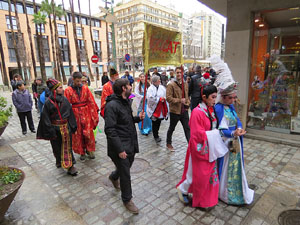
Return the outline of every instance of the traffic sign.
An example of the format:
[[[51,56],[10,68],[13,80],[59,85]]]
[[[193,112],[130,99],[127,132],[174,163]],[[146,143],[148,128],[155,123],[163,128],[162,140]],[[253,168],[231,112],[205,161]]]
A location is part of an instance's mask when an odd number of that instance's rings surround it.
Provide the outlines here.
[[[100,58],[96,55],[94,55],[91,57],[91,61],[94,63],[98,63],[99,59]]]
[[[130,62],[130,55],[129,54],[125,54],[125,60],[128,62]]]

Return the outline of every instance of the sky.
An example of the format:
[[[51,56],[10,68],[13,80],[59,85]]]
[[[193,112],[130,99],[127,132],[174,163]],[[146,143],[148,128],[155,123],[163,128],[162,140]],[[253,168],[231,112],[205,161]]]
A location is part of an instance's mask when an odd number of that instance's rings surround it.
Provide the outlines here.
[[[215,12],[203,4],[196,0],[156,0],[157,3],[167,7],[172,8],[179,12],[181,12],[188,15],[192,15],[193,13],[201,11],[212,12],[216,13],[223,23],[227,22],[226,21],[226,18]],[[100,12],[99,7],[100,6],[104,7],[105,4],[103,0],[90,0],[91,2],[91,11],[92,15]],[[82,13],[87,14],[89,14],[89,9],[88,0],[80,0],[81,9]],[[73,0],[74,2],[75,11],[78,11],[78,0]],[[69,7],[69,0],[64,0],[65,4],[65,8],[68,9]],[[115,0],[114,3],[115,5],[120,2],[126,2],[129,0]],[[62,0],[56,0],[54,1],[58,4],[62,4]],[[36,0],[39,4],[42,0]],[[155,0],[151,1],[155,2]]]

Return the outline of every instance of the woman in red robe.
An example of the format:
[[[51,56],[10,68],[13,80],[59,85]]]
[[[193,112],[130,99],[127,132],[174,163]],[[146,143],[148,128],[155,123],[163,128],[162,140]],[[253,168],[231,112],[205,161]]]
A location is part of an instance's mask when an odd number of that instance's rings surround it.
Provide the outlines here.
[[[91,92],[87,86],[81,84],[81,80],[82,74],[79,72],[73,72],[73,84],[65,89],[65,96],[71,104],[74,113],[76,118],[77,124],[77,131],[72,136],[72,147],[74,152],[81,155],[80,159],[85,161],[85,154],[87,153],[91,159],[95,158],[94,154],[95,150],[95,139],[93,131],[97,126],[99,121],[98,113],[99,109],[95,102],[94,98]]]
[[[217,120],[213,108],[217,95],[217,88],[212,85],[207,85],[201,88],[202,98],[201,102],[192,112],[189,123],[191,135],[186,155],[184,171],[182,179],[177,186],[178,193],[180,200],[186,204],[189,204],[188,193],[193,194],[192,201],[192,206],[195,207],[207,208],[215,206],[218,202],[219,183],[217,169],[216,159],[224,155],[224,148],[220,148],[219,146],[224,144],[217,128]]]

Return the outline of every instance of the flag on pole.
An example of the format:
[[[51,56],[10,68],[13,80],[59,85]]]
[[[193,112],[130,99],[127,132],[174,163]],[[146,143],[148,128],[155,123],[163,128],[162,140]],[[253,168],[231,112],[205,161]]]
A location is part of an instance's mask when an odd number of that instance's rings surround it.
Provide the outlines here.
[[[173,65],[175,66],[179,66],[183,64],[182,34],[179,32],[173,31],[145,23],[144,35],[143,46],[143,50],[145,73],[150,67],[165,66]]]

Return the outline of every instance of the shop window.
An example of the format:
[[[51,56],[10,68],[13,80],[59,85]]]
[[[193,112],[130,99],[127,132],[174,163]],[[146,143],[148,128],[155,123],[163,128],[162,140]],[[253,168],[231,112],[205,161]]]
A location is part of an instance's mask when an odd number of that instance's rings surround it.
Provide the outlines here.
[[[279,15],[285,15],[285,18],[293,18],[293,15],[299,15],[292,10],[277,10],[279,11],[257,13],[253,22],[254,26],[252,52],[252,58],[248,100],[249,104],[248,109],[248,115],[247,126],[252,128],[277,132],[284,133],[300,133],[300,53],[300,43],[299,28],[296,22],[292,20],[281,20],[279,21],[273,18],[278,18]]]

